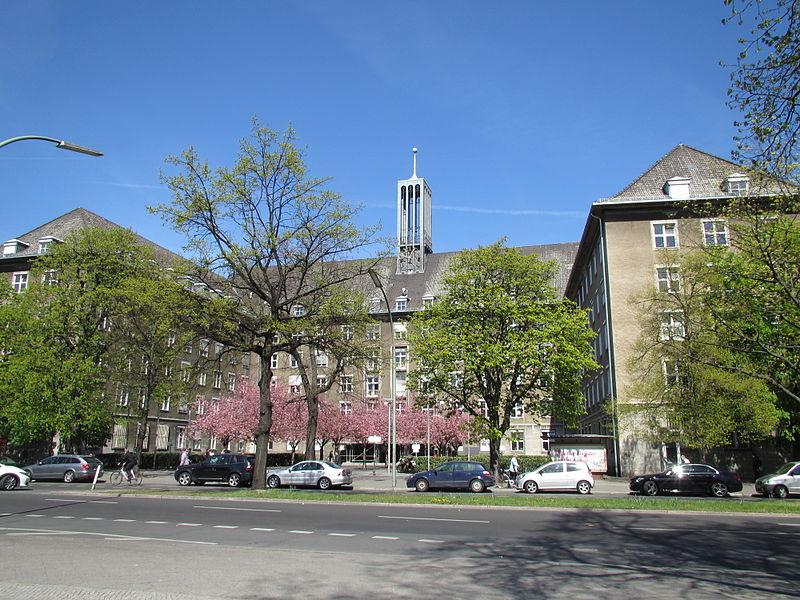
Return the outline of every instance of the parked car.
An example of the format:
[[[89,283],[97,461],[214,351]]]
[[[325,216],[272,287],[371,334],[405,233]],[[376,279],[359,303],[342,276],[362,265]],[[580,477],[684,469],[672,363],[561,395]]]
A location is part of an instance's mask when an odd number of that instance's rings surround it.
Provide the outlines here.
[[[0,465],[0,490],[9,491],[19,487],[28,487],[31,479],[29,475],[22,469],[15,466],[7,465]]]
[[[6,456],[0,456],[0,465],[11,466],[18,466],[17,462],[11,458]]]
[[[587,464],[583,462],[555,461],[546,464],[533,471],[520,474],[514,482],[516,488],[532,494],[540,490],[557,491],[576,491],[581,494],[590,494],[594,486],[594,480],[591,472]]]
[[[286,485],[315,486],[322,490],[327,490],[334,486],[352,485],[352,474],[351,470],[329,461],[302,461],[290,467],[283,469],[275,469],[267,472],[267,484],[271,489]]]
[[[25,466],[24,470],[29,473],[30,478],[35,481],[48,480],[61,480],[67,483],[78,481],[94,481],[95,473],[99,469],[98,478],[103,472],[103,467],[100,460],[92,456],[83,456],[71,454],[60,454],[48,457],[33,464]]]
[[[743,488],[741,478],[738,474],[722,471],[705,464],[682,464],[673,466],[661,473],[636,476],[631,478],[629,487],[631,491],[639,494],[652,496],[662,493],[673,493],[703,495],[708,494],[721,498],[726,496],[731,492],[740,492]]]
[[[179,485],[187,486],[193,483],[201,485],[207,482],[223,482],[232,487],[237,487],[252,484],[253,467],[254,461],[250,457],[240,454],[224,453],[211,456],[199,463],[186,465],[177,467],[174,476]]]
[[[800,494],[800,461],[795,461],[784,464],[773,473],[758,478],[755,483],[755,492],[766,497],[773,496],[777,498],[785,498],[792,494]]]
[[[407,479],[406,486],[410,488],[414,488],[419,492],[425,492],[432,489],[468,489],[478,494],[495,485],[495,480],[492,474],[480,463],[469,461],[451,461],[442,464],[432,470],[416,473]]]

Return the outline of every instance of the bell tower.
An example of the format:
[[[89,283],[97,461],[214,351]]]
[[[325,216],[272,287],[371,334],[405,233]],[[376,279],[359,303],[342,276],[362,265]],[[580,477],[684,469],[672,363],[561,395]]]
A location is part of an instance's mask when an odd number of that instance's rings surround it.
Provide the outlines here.
[[[397,274],[424,273],[425,261],[425,256],[432,252],[431,225],[431,191],[424,178],[418,178],[416,170],[416,162],[417,148],[413,148],[413,172],[411,178],[397,181],[397,221],[398,243]]]

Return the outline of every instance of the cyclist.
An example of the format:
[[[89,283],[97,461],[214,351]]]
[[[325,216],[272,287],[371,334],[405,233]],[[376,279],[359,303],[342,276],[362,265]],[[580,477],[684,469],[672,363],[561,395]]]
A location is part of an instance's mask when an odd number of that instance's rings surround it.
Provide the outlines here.
[[[122,467],[122,472],[128,482],[130,482],[133,477],[133,469],[138,463],[138,461],[135,453],[128,449],[124,455]]]

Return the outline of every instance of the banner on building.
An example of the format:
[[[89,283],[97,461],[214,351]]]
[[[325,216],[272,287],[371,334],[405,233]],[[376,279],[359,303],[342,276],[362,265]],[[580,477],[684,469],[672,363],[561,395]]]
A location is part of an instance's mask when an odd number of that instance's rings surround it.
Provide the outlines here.
[[[595,472],[607,472],[607,451],[605,447],[593,446],[595,447],[577,446],[555,446],[551,447],[550,454],[553,460],[569,461],[574,462],[584,462],[588,464],[590,471]]]

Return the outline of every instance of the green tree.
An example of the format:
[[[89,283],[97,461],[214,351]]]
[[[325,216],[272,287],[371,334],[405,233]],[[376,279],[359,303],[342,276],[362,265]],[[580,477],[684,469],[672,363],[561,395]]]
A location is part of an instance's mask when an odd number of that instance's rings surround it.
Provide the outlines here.
[[[582,382],[585,371],[597,369],[590,342],[594,334],[586,325],[586,311],[580,310],[570,301],[560,297],[552,286],[555,264],[541,261],[536,255],[525,256],[501,241],[490,246],[461,252],[453,260],[443,282],[443,295],[432,307],[416,314],[412,320],[411,340],[419,359],[410,379],[410,387],[418,390],[426,403],[433,397],[444,402],[449,409],[464,408],[478,422],[482,435],[489,438],[491,469],[498,470],[500,440],[508,430],[513,409],[520,405],[531,415],[543,416],[554,415],[573,424],[584,409]]]
[[[188,237],[188,248],[197,266],[189,273],[194,280],[208,286],[205,320],[210,336],[231,347],[258,355],[260,366],[260,400],[259,421],[255,436],[257,446],[253,487],[265,488],[266,461],[272,418],[270,387],[273,374],[270,362],[272,354],[321,345],[317,330],[309,327],[309,321],[317,317],[316,310],[329,306],[323,298],[359,278],[377,261],[349,261],[374,243],[374,228],[363,228],[353,223],[357,210],[336,193],[326,188],[327,180],[308,176],[303,152],[296,144],[297,138],[291,127],[281,134],[254,122],[251,137],[242,141],[234,166],[213,170],[191,149],[167,161],[181,171],[163,178],[172,193],[172,202],[154,208],[168,224]]]

